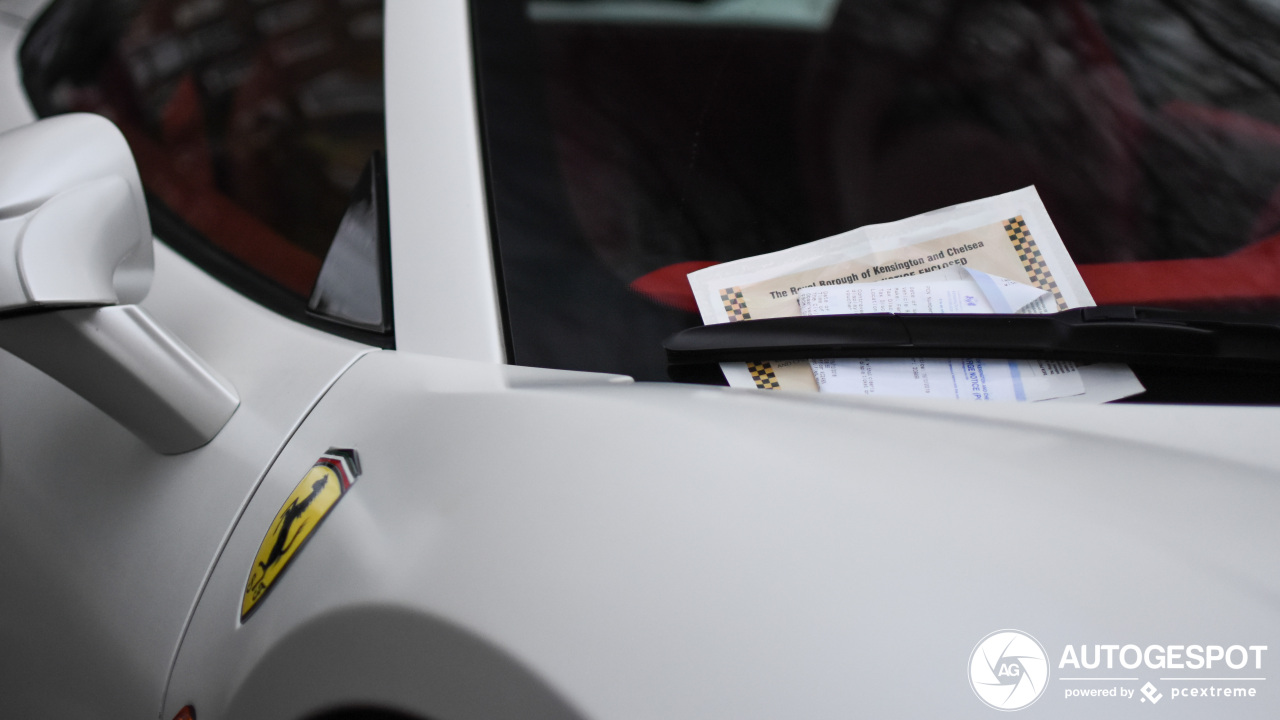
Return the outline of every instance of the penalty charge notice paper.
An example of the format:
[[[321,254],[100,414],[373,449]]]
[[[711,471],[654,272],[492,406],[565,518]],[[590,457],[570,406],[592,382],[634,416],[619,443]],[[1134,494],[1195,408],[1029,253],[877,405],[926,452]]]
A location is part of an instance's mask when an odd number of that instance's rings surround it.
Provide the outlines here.
[[[1014,192],[949,208],[892,223],[864,227],[793,248],[713,266],[688,275],[704,324],[806,315],[873,313],[1048,313],[1095,304],[1033,187]],[[791,391],[978,400],[1107,402],[1143,392],[1143,387],[1127,366],[1061,362],[967,358],[852,358],[720,364],[731,387]]]

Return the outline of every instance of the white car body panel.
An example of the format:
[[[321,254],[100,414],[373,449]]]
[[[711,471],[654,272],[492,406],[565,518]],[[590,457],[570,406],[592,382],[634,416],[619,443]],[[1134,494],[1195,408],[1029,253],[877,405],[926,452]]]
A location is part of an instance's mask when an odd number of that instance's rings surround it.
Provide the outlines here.
[[[994,712],[973,698],[964,669],[971,649],[984,635],[1007,626],[1029,631],[1050,649],[1083,642],[1276,644],[1280,590],[1277,457],[1257,455],[1243,464],[1215,437],[1197,441],[1179,428],[1230,424],[1255,445],[1280,418],[1274,409],[1033,406],[1006,413],[943,411],[930,404],[763,396],[748,392],[649,384],[554,386],[556,373],[468,364],[383,352],[364,357],[327,394],[273,466],[221,555],[177,661],[164,713],[193,702],[203,720],[299,717],[332,705],[373,702],[435,718],[509,717],[704,718],[991,717]],[[255,552],[289,491],[330,444],[358,448],[366,471],[246,623],[239,623],[240,601]],[[1035,717],[1078,717],[1079,709],[1050,696],[1037,705]],[[1274,717],[1280,702],[1268,696],[1231,717]],[[1162,705],[1162,717],[1204,717],[1203,706]],[[770,443],[754,443],[740,428],[769,426]]]
[[[0,356],[0,548],[0,648],[0,718],[68,717],[107,718],[154,717],[182,630],[227,529],[291,431],[333,380],[368,348],[285,320],[238,295],[157,243],[155,283],[143,306],[237,387],[243,403],[219,435],[206,447],[179,456],[161,456],[83,399],[6,352]]]
[[[489,241],[475,100],[467,0],[424,3],[419,0],[388,0],[386,4],[387,143],[396,337],[398,349],[437,356],[503,363],[504,351],[492,249]]]
[[[36,119],[21,83],[17,56],[25,31],[26,24],[20,16],[6,12],[10,5],[0,5],[0,132],[29,123]]]

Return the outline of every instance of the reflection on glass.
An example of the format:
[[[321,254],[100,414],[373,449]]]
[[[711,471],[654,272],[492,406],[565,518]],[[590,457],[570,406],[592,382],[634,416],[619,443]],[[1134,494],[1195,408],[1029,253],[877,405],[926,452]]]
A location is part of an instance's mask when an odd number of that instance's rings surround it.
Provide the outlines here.
[[[627,371],[642,377],[661,378],[660,337],[697,320],[679,309],[681,268],[769,252],[854,228],[1035,185],[1100,302],[1280,301],[1280,178],[1280,3],[1264,0],[850,0],[829,4],[820,23],[697,22],[727,8],[768,8],[769,2],[474,2],[494,206],[517,363]]]
[[[347,206],[350,193],[372,151],[384,147],[380,0],[59,0],[33,34],[27,55],[40,59],[40,47],[57,48],[40,67],[33,99],[43,114],[76,111],[98,112],[114,120],[128,138],[149,191],[193,229],[244,263],[304,298],[310,291],[324,255]]]

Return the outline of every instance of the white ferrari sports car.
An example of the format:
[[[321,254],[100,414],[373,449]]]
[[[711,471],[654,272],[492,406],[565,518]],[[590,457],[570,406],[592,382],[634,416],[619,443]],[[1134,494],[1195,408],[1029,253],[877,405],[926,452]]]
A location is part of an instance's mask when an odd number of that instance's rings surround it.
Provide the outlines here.
[[[1280,718],[1280,6],[1265,0],[0,0],[0,719],[354,720],[832,718]],[[710,342],[692,360],[672,338],[705,338],[687,275],[696,270],[1034,185],[1100,310],[1089,316],[1092,343],[1016,344],[992,324],[984,356],[1127,362],[1147,392],[1120,402],[979,402],[725,388],[716,363],[752,359],[752,349]],[[789,339],[784,320],[774,357],[830,357],[839,350]],[[933,356],[917,346],[868,349],[870,355]]]

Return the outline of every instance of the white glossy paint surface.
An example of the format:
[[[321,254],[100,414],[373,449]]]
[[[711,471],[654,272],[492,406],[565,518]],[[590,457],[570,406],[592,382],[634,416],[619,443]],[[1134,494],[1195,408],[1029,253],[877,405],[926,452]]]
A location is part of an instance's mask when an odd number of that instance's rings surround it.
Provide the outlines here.
[[[0,259],[0,272],[10,261],[20,277],[0,277],[2,283],[20,282],[33,304],[130,304],[140,302],[148,292],[152,277],[152,234],[143,190],[131,151],[121,132],[102,116],[77,112],[46,119],[0,133],[0,217],[27,216],[9,251],[0,240],[0,249],[14,257]]]
[[[22,87],[18,68],[17,57],[24,34],[20,24],[14,20],[14,16],[0,15],[0,132],[24,125],[36,119]],[[9,5],[0,5],[0,11],[8,10]]]
[[[667,385],[528,387],[507,369],[380,352],[358,361],[312,413],[265,479],[216,568],[178,660],[165,713],[193,701],[202,720],[293,718],[327,705],[370,700],[434,717],[747,718],[992,717],[969,688],[964,669],[975,644],[994,629],[1020,627],[1057,652],[1067,643],[1274,643],[1279,636],[1280,456],[1236,449],[1266,447],[1280,423],[1278,409],[998,406],[973,413],[958,405],[803,398]],[[358,448],[366,471],[245,625],[238,624],[238,608],[250,562],[276,510],[319,453],[334,443]],[[1034,706],[1036,718],[1133,717],[1133,707],[1080,709],[1051,694]],[[1215,710],[1214,717],[1269,718],[1280,712],[1280,696]],[[1158,709],[1163,718],[1202,718],[1202,706],[1168,703]],[[1222,428],[1197,438],[1196,427]]]
[[[397,348],[413,352],[496,363],[503,362],[504,351],[481,170],[466,0],[388,0],[386,4],[386,64],[389,197]]]
[[[334,378],[368,348],[289,322],[232,292],[163,246],[157,245],[154,285],[143,306],[238,388],[244,404],[213,444],[176,458],[157,455],[116,422],[38,370],[0,350],[0,524],[0,676],[0,718],[155,718],[183,628],[221,543],[258,480],[296,424]],[[21,85],[16,62],[24,19],[34,19],[47,0],[10,0],[0,4],[0,131],[35,120]]]
[[[239,406],[239,398],[231,384],[139,305],[61,310],[29,314],[0,321],[0,347],[60,382],[132,432],[150,448],[162,454],[186,453],[205,445],[219,433]]]
[[[99,409],[23,362],[0,350],[0,524],[0,677],[0,718],[155,718],[173,655],[188,614],[221,541],[257,481],[295,425],[332,380],[367,348],[285,320],[232,292],[162,246],[157,246],[155,283],[144,306],[238,389],[243,404],[212,444],[181,456],[159,456]]]

